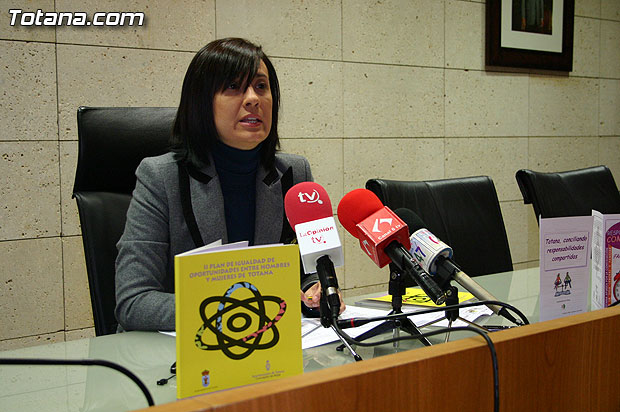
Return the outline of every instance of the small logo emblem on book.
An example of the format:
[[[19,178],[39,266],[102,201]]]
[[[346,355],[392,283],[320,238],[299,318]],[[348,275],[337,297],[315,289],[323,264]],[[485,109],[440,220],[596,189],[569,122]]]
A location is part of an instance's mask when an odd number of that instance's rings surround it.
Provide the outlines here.
[[[204,370],[202,373],[202,386],[204,387],[208,387],[210,383],[210,377],[209,372],[208,370]]]

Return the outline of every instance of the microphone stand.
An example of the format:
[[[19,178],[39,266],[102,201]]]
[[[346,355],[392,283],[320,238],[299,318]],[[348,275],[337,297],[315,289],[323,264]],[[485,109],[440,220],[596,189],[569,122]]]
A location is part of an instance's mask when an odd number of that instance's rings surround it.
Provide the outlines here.
[[[403,319],[387,320],[378,325],[359,336],[355,340],[362,341],[383,333],[392,330],[394,338],[397,338],[401,329],[412,335],[417,335],[422,334],[416,325],[408,318]],[[388,292],[392,297],[392,309],[388,315],[404,313],[402,311],[402,297],[406,292],[406,288],[404,280],[401,274],[396,267],[390,262],[390,278],[388,286]],[[419,340],[426,346],[430,346],[431,342],[425,337],[420,337]],[[339,351],[343,351],[344,345],[341,345],[336,348]],[[392,344],[397,349],[399,342],[396,341]]]
[[[340,334],[333,324],[333,320],[330,315],[331,313],[327,301],[325,297],[325,291],[322,291],[320,301],[320,315],[321,325],[325,328],[331,327],[338,337],[342,343],[342,344],[336,349],[341,351],[344,349],[338,349],[346,347],[349,350],[355,361],[360,361],[363,359]]]
[[[447,306],[458,305],[459,301],[458,294],[458,288],[454,286],[450,283],[452,277],[442,276],[439,272],[434,276],[438,285],[446,295],[445,305]],[[427,323],[419,327],[421,328],[428,327],[445,319],[448,320],[448,328],[452,327],[453,322],[458,319],[464,322],[468,325],[485,333],[490,332],[485,328],[480,326],[460,316],[458,307],[453,309],[446,309],[444,317]],[[450,335],[450,331],[448,331],[445,338],[445,342],[448,342]]]

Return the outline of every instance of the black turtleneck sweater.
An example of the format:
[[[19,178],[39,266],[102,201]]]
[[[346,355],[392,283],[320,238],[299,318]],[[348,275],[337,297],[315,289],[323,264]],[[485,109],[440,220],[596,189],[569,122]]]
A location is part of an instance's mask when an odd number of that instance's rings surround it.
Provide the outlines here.
[[[212,153],[217,173],[219,178],[224,200],[225,216],[228,240],[229,243],[246,240],[252,245],[254,241],[256,200],[256,174],[260,159],[260,145],[251,150],[242,150],[230,147],[218,141]]]

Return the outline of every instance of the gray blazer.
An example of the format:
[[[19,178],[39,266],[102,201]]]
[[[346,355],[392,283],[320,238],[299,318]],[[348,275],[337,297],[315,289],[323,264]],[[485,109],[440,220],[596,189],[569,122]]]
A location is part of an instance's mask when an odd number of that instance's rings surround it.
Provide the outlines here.
[[[178,166],[173,154],[168,153],[163,155],[144,159],[136,170],[137,182],[127,214],[127,220],[124,232],[117,245],[119,253],[116,262],[116,308],[115,313],[121,330],[175,330],[174,278],[174,255],[196,248],[189,231],[184,216],[180,198]],[[280,241],[285,218],[281,178],[288,168],[292,168],[293,184],[313,179],[308,161],[302,156],[278,153],[275,162],[276,169],[269,171],[260,166],[256,178],[256,217],[254,245],[276,243]],[[200,234],[205,244],[221,239],[223,243],[227,242],[223,195],[214,165],[212,160],[209,166],[202,169],[198,175],[190,173],[191,203]],[[302,278],[301,289],[316,281],[313,276]]]

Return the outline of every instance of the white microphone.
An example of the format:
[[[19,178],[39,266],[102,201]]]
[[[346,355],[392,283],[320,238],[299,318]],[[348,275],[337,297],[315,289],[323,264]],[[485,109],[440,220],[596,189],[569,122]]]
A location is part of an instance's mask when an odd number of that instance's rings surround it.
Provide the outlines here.
[[[399,208],[396,212],[410,228],[413,233],[410,235],[411,249],[411,253],[420,263],[423,268],[432,275],[439,273],[453,279],[477,298],[482,301],[486,300],[499,301],[495,297],[465,273],[460,268],[452,259],[453,252],[451,247],[444,243],[423,226],[425,225],[419,216],[409,209],[403,208]],[[516,324],[520,323],[503,307],[497,305],[489,304],[486,306],[498,315],[506,318]]]
[[[330,200],[324,188],[315,182],[302,182],[291,187],[285,196],[284,203],[286,215],[289,222],[295,230],[305,274],[317,272],[325,298],[331,310],[332,316],[338,316],[340,308],[340,298],[338,294],[338,284],[334,267],[342,266],[344,261],[342,247],[334,219]]]
[[[293,186],[287,193],[284,200],[285,211],[288,221],[295,230],[305,273],[313,273],[317,271],[317,260],[324,255],[328,255],[335,266],[342,266],[344,261],[342,247],[334,219],[330,200],[324,188],[315,182],[303,182]]]

